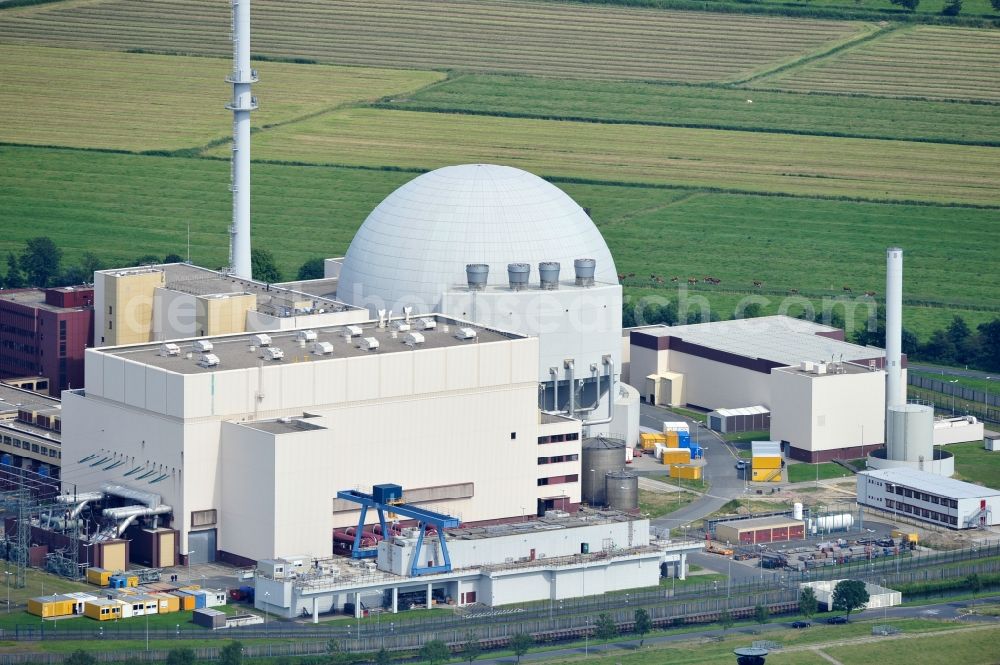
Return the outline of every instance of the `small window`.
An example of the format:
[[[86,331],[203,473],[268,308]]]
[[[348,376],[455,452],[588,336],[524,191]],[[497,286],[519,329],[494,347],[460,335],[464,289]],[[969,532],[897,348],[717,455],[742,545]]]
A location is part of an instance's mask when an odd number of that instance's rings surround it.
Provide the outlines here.
[[[216,524],[217,518],[216,509],[208,509],[210,510],[192,511],[191,516],[191,527],[198,527],[212,525]]]
[[[516,432],[511,432],[510,437],[511,440],[515,440],[517,436]]]

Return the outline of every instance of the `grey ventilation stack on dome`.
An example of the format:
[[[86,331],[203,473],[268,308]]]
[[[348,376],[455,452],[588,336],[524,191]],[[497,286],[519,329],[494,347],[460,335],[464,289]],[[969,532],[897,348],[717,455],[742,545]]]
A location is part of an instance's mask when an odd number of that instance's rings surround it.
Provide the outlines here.
[[[558,289],[561,264],[557,262],[546,261],[538,264],[540,280],[540,287],[545,290],[553,290]]]
[[[574,260],[575,278],[575,282],[577,286],[593,286],[595,281],[596,263],[596,259],[585,258]]]
[[[488,280],[489,270],[489,265],[485,264],[466,264],[466,273],[468,288],[471,290],[480,291],[484,290]]]
[[[530,264],[526,263],[510,263],[507,267],[510,290],[517,291],[527,288],[530,276]]]

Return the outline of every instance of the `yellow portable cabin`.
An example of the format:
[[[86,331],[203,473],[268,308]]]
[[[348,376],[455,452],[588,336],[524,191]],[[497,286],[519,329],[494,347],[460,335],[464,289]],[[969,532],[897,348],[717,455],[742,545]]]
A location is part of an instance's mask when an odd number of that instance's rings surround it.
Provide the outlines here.
[[[702,467],[688,464],[672,464],[670,467],[670,476],[673,478],[677,478],[693,480],[698,480],[702,478]]]
[[[105,599],[99,599],[94,601],[90,601],[85,604],[84,611],[84,615],[90,618],[100,621],[116,620],[122,618],[122,611],[123,603],[117,600]]]
[[[194,610],[196,607],[196,598],[190,593],[178,590],[179,591],[170,592],[170,595],[174,596],[178,599],[179,605],[179,610]]]
[[[666,439],[666,443],[667,447],[672,448],[679,448],[679,432],[671,430],[665,433]]]
[[[27,608],[28,613],[44,618],[67,616],[73,615],[74,611],[75,599],[60,595],[52,595],[28,599]]]
[[[163,614],[175,612],[180,610],[180,598],[174,595],[167,593],[155,593],[150,595],[158,602],[158,613]]]
[[[112,571],[97,567],[92,567],[87,569],[86,574],[87,582],[98,586],[105,587],[109,586]]]
[[[690,457],[691,451],[687,448],[667,448],[662,451],[662,462],[664,465],[681,464],[686,464],[690,463]]]

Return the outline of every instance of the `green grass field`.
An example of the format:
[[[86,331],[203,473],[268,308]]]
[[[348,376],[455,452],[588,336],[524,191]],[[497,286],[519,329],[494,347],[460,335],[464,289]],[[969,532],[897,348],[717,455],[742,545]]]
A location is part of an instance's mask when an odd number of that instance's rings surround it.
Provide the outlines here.
[[[664,516],[685,506],[697,499],[699,495],[686,491],[677,492],[666,494],[639,490],[639,508],[642,513],[652,519]]]
[[[817,471],[819,480],[846,477],[850,477],[852,474],[842,466],[832,463],[809,464],[805,463],[787,464],[788,482],[792,483],[813,481],[817,481]]]
[[[742,11],[755,11],[779,13],[786,12],[792,15],[807,15],[817,10],[830,10],[847,13],[884,12],[887,19],[909,14],[908,10],[903,9],[887,0],[762,0],[755,2],[748,9],[744,3],[735,3],[730,0],[713,0],[704,4],[708,7],[718,7],[720,12],[729,7],[740,7]],[[992,6],[989,0],[963,0],[961,17],[982,16],[997,16],[998,12]],[[915,11],[917,17],[937,18],[944,5],[944,0],[921,0]],[[649,0],[648,5],[669,8],[676,5],[674,0]],[[605,3],[613,5],[618,4],[626,5],[635,4],[633,0],[600,0]],[[556,3],[564,0],[549,0]]]
[[[582,119],[615,123],[642,123],[700,127],[974,143],[1000,141],[1000,128],[994,106],[928,101],[737,89],[675,84],[635,82],[587,81],[521,76],[469,75],[459,76],[409,96],[398,96],[385,101],[385,108],[548,118]]]
[[[957,385],[981,391],[988,391],[990,395],[1000,395],[1000,376],[992,377],[991,379],[971,377],[946,375],[940,372],[912,369],[908,369],[908,374],[912,375],[925,377],[947,382],[956,381]]]
[[[229,61],[217,59],[128,54],[41,47],[0,45],[0,114],[5,120],[0,126],[0,142],[132,150],[173,149],[199,146],[232,135],[231,114],[224,109],[226,89],[222,80],[232,67]],[[252,115],[255,127],[271,125],[346,104],[414,90],[444,77],[440,73],[348,67],[316,66],[266,62],[257,64],[261,82],[254,88],[262,109]]]
[[[388,165],[427,169],[456,163],[499,161],[547,176],[717,188],[741,191],[885,200],[1000,205],[1000,166],[994,149],[983,147],[665,127],[616,125],[348,108],[258,134],[254,148],[256,159],[374,167]],[[228,148],[215,148],[210,154],[228,155]]]
[[[863,33],[868,27],[858,23],[660,11],[592,5],[550,4],[518,0],[503,2],[492,0],[345,0],[335,3],[318,0],[304,0],[291,4],[275,0],[260,0],[253,5],[254,53],[274,56],[308,58],[330,63],[405,68],[538,73],[565,77],[710,81],[738,78]],[[49,43],[54,39],[69,47],[115,49],[139,48],[177,53],[225,56],[230,53],[228,5],[197,0],[108,0],[84,3],[73,2],[6,11],[0,15],[0,33],[7,42]]]
[[[997,31],[927,26],[917,26],[898,31],[800,67],[755,81],[754,87],[774,87],[788,90],[863,93],[881,96],[897,96],[1000,101],[1000,78],[995,75],[1000,66],[1000,35]]]
[[[978,483],[996,489],[1000,489],[1000,453],[986,451],[982,442],[969,442],[945,446],[945,451],[955,454],[955,462],[956,476],[968,481]]]
[[[857,290],[880,287],[878,268],[884,242],[900,241],[908,247],[907,296],[999,303],[991,280],[992,248],[1000,244],[1000,230],[990,224],[993,211],[717,194],[616,186],[565,184],[560,185],[583,206],[590,207],[616,259],[619,272],[719,276],[725,286],[747,288],[752,279],[765,279],[768,287],[810,289],[836,297],[845,281]],[[108,263],[133,261],[138,253],[184,253],[187,223],[192,222],[192,260],[212,268],[224,264],[228,251],[226,230],[229,220],[228,163],[219,161],[0,146],[0,202],[11,224],[0,245],[0,253],[19,249],[29,236],[49,234],[66,252],[66,262],[71,265],[86,251],[97,251]],[[361,222],[382,198],[414,175],[404,172],[259,164],[254,167],[254,233],[267,238],[281,268],[288,277],[309,257],[342,255]],[[685,294],[673,288],[626,288],[630,307],[643,295],[657,300],[686,298],[695,306],[703,295],[715,311],[730,316],[741,295],[694,291]],[[949,279],[952,248],[934,241],[933,230],[939,225],[962,225],[985,239],[980,244],[963,248],[964,279]],[[956,309],[907,306],[907,325],[922,335],[947,324]],[[872,242],[849,253],[807,254],[817,233],[833,244],[847,243],[861,232]],[[743,246],[743,252],[727,255],[702,252],[699,248],[708,235]],[[966,312],[970,326],[997,315],[990,312]],[[783,298],[767,295],[768,311],[779,311]],[[146,242],[138,250],[131,238],[141,232]],[[130,228],[130,234],[108,233],[113,228]],[[866,306],[860,306],[856,325],[861,325]],[[913,312],[928,313],[919,322]]]

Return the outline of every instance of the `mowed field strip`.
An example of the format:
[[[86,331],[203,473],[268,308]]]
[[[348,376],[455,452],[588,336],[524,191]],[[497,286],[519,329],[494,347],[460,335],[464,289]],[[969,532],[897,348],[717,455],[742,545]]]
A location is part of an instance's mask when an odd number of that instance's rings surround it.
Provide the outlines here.
[[[177,57],[9,45],[0,45],[0,142],[130,150],[173,149],[198,146],[231,133],[232,115],[223,108],[227,101],[225,76],[232,69],[229,61],[211,58]],[[345,104],[418,89],[443,77],[441,73],[431,72],[258,62],[261,81],[254,87],[262,107],[251,116],[255,127],[276,123]]]
[[[898,31],[845,50],[831,56],[754,81],[753,87],[773,87],[790,90],[865,93],[874,95],[983,100],[1000,102],[1000,31],[933,26],[917,26]]]
[[[548,176],[793,194],[989,205],[1000,205],[1000,163],[995,149],[983,147],[632,125],[596,125],[591,123],[362,109],[345,109],[255,135],[254,158],[264,160],[359,166],[394,166],[429,169],[451,164],[482,161],[504,163]],[[228,149],[219,147],[210,154],[228,157]]]
[[[724,128],[974,143],[1000,141],[1000,123],[997,108],[990,105],[901,99],[718,88],[679,84],[572,80],[522,76],[477,75],[468,74],[422,90],[414,95],[396,98],[383,104],[384,108],[538,117],[588,119],[599,122],[646,123]]]
[[[719,194],[637,187],[559,183],[559,187],[590,210],[615,257],[619,272],[687,277],[711,274],[723,280],[722,289],[750,289],[753,279],[765,280],[766,289],[793,289],[842,297],[842,285],[882,292],[879,268],[886,244],[899,243],[907,247],[907,298],[924,298],[1000,306],[995,280],[996,249],[1000,242],[995,210],[932,206],[879,204],[784,197]],[[192,260],[201,265],[220,267],[228,259],[229,165],[225,161],[21,147],[0,147],[0,205],[6,225],[0,252],[19,251],[27,237],[47,235],[66,251],[66,262],[76,263],[84,251],[96,251],[107,263],[124,265],[142,253],[185,253],[186,229],[191,222]],[[288,277],[308,258],[342,255],[364,218],[385,196],[415,175],[409,172],[256,164],[253,170],[254,238],[265,241]],[[956,307],[906,307],[907,326],[923,336],[948,324],[955,313],[965,316],[971,325],[996,316]],[[740,295],[691,290],[691,296],[704,296],[723,316],[731,316]],[[630,278],[627,293],[677,299],[677,288],[640,288]],[[940,229],[960,229],[978,242],[958,245],[940,242]],[[740,249],[722,256],[705,250],[706,243]],[[768,311],[776,311],[782,297],[769,295]]]
[[[873,27],[863,23],[611,7],[599,5],[530,2],[522,0],[303,0],[291,3],[275,0],[255,0],[253,7],[253,49],[255,54],[307,58],[331,63],[388,67],[536,73],[562,77],[710,81],[736,79],[868,33]],[[4,40],[119,50],[139,48],[177,53],[224,56],[231,52],[229,5],[201,0],[110,0],[9,10],[0,14],[0,33]]]

